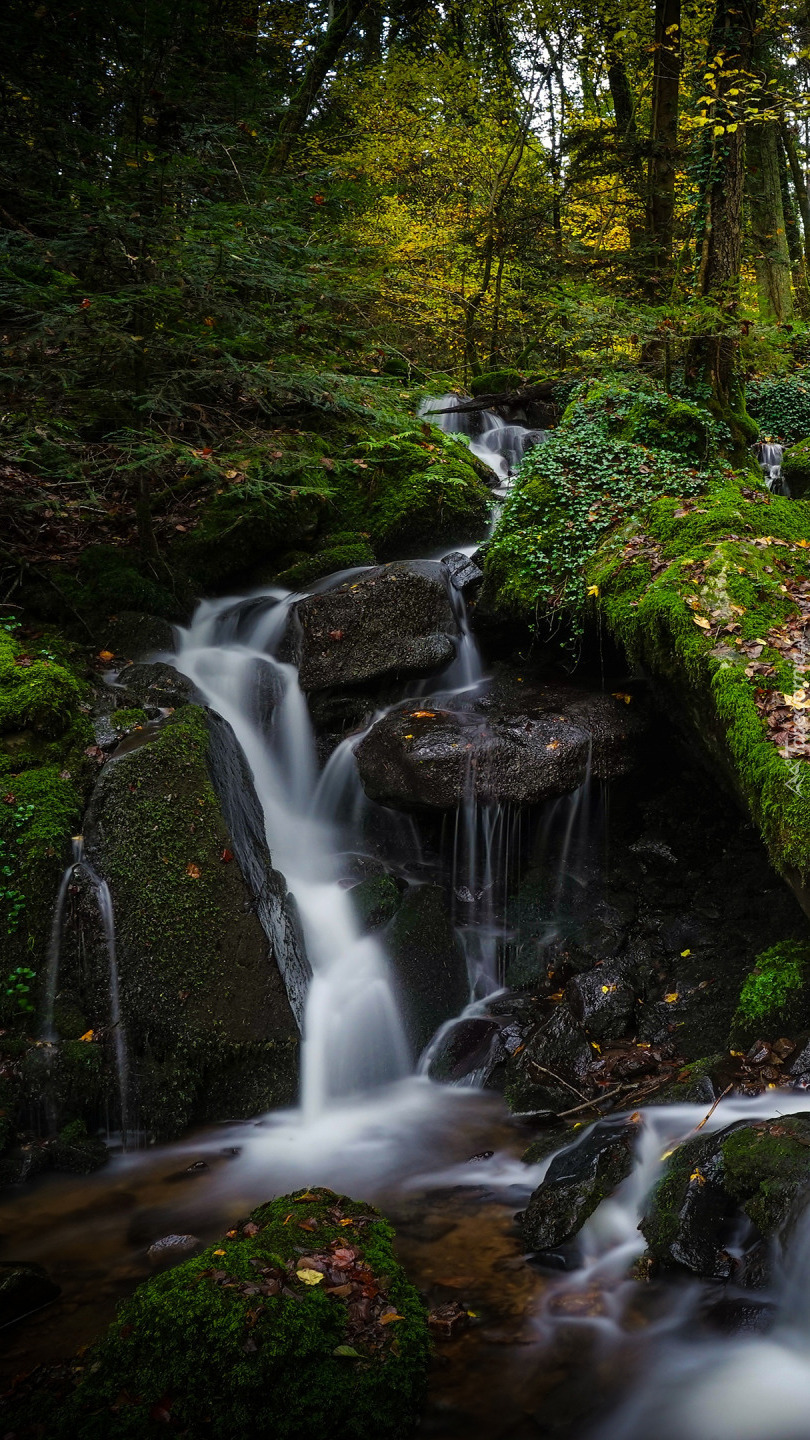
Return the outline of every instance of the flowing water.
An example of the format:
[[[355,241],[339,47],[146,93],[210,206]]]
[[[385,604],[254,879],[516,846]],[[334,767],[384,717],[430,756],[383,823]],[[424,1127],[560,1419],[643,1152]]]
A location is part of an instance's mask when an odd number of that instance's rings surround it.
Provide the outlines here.
[[[300,1186],[324,1184],[376,1201],[394,1218],[406,1267],[432,1304],[457,1299],[470,1313],[470,1327],[440,1347],[421,1433],[439,1440],[649,1440],[808,1440],[810,1429],[810,1225],[799,1226],[774,1288],[775,1322],[767,1335],[720,1336],[705,1324],[707,1292],[701,1284],[644,1287],[628,1277],[644,1245],[637,1223],[671,1148],[700,1127],[705,1135],[738,1119],[810,1110],[810,1093],[774,1091],[753,1100],[724,1100],[707,1119],[704,1106],[658,1106],[640,1112],[633,1173],[596,1211],[580,1234],[581,1265],[571,1272],[543,1272],[525,1259],[514,1220],[552,1161],[528,1167],[519,1158],[531,1133],[469,1074],[464,1085],[435,1084],[408,1049],[394,981],[382,941],[360,933],[346,886],[348,854],[362,852],[370,832],[391,865],[424,865],[412,823],[365,800],[352,755],[359,736],[342,741],[320,774],[307,704],[282,644],[297,597],[269,590],[260,595],[206,602],[180,637],[176,663],[232,729],[253,777],[274,865],[284,873],[300,912],[311,980],[297,968],[285,977],[304,1032],[300,1109],[200,1131],[179,1144],[114,1156],[107,1169],[85,1180],[54,1176],[6,1203],[2,1226],[7,1254],[44,1263],[63,1289],[61,1299],[10,1333],[3,1364],[7,1376],[70,1353],[91,1339],[147,1270],[146,1247],[165,1233],[194,1233],[207,1242],[259,1201]],[[480,1015],[501,984],[497,961],[512,877],[529,821],[505,807],[478,804],[471,788],[442,840],[471,983],[467,1017]],[[590,778],[577,793],[550,806],[534,846],[558,867],[555,904],[564,908],[567,884],[588,882],[581,864],[595,808]],[[110,893],[78,850],[60,886],[46,988],[45,1035],[51,1039],[63,916],[72,874],[83,866],[96,895],[110,957],[111,1024],[122,1040],[118,1071],[125,1105],[127,1079]],[[486,678],[460,595],[455,597],[460,634],[455,659],[429,692],[462,707]],[[494,457],[497,479],[506,479],[517,455],[539,436],[484,415],[472,448]]]
[[[785,482],[782,478],[781,472],[784,450],[783,446],[777,443],[763,442],[757,446],[758,461],[769,489],[778,494],[789,494]]]

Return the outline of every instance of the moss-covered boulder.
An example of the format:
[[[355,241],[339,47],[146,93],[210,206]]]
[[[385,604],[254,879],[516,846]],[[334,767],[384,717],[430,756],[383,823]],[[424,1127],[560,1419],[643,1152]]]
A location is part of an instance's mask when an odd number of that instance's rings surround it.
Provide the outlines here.
[[[770,494],[754,471],[738,473],[714,458],[701,468],[670,453],[613,437],[603,394],[591,410],[586,399],[575,401],[558,436],[526,457],[486,557],[486,604],[540,628],[565,619],[571,634],[602,626],[623,646],[631,662],[651,674],[670,713],[695,735],[759,826],[778,869],[789,878],[806,909],[809,904],[804,886],[810,875],[810,791],[806,629],[810,606],[810,510],[803,504]],[[634,390],[613,397],[626,422],[637,402]]]
[[[488,371],[472,378],[469,386],[470,392],[474,397],[498,394],[519,389],[523,382],[521,374],[517,371],[508,368],[497,370]]]
[[[71,1375],[72,1393],[58,1401],[46,1388],[11,1400],[3,1423],[22,1437],[44,1422],[49,1435],[94,1440],[142,1440],[169,1431],[221,1440],[252,1436],[288,1440],[376,1440],[409,1436],[418,1420],[430,1348],[426,1312],[393,1253],[393,1230],[378,1211],[322,1188],[286,1196],[260,1207],[216,1245],[143,1284],[120,1309],[115,1323]]]
[[[710,1136],[700,1135],[678,1147],[667,1165],[667,1170],[651,1196],[640,1226],[654,1261],[663,1268],[685,1269],[702,1276],[761,1285],[768,1271],[768,1242],[778,1238],[810,1195],[810,1115],[798,1114],[767,1121],[741,1122]],[[732,1237],[745,1248],[742,1261],[727,1249]],[[740,1219],[748,1221],[748,1232],[740,1231]]]
[[[810,943],[795,940],[782,942],[757,956],[754,968],[743,984],[731,1031],[731,1044],[747,1046],[758,1038],[775,1039],[784,1035],[794,1036],[810,1028]]]
[[[189,704],[173,715],[155,739],[119,757],[102,771],[86,821],[86,849],[96,869],[109,884],[114,908],[122,1009],[141,1123],[157,1135],[176,1135],[195,1117],[210,1119],[249,1114],[293,1098],[297,1065],[297,1032],[276,959],[257,912],[269,895],[281,909],[286,889],[264,849],[260,871],[248,885],[209,775],[209,731],[203,711]],[[60,1005],[72,1000],[103,1040],[109,1010],[107,957],[91,895],[66,940],[60,983]]]
[[[810,491],[810,439],[805,439],[792,446],[784,454],[782,464],[782,478],[786,481],[793,499],[805,499]]]
[[[398,909],[402,898],[401,887],[391,875],[384,874],[363,879],[350,891],[351,901],[362,933],[368,933],[378,929],[392,920]]]

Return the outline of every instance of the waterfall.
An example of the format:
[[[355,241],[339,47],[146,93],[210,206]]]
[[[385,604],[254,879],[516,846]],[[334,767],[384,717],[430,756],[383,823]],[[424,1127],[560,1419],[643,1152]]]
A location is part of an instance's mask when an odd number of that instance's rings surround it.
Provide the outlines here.
[[[230,725],[244,753],[263,812],[268,847],[297,903],[313,977],[305,1001],[302,1071],[302,1107],[306,1118],[314,1119],[336,1100],[390,1083],[409,1073],[412,1063],[383,948],[373,936],[361,936],[349,894],[341,885],[335,861],[338,848],[332,789],[318,780],[315,738],[295,667],[277,657],[297,596],[275,591],[245,603],[229,599],[201,604],[188,630],[181,633],[177,664],[203,694],[209,706]]]
[[[781,470],[784,451],[784,446],[769,442],[761,442],[757,448],[758,452],[758,461],[765,477],[768,488],[778,494],[789,494],[785,483],[782,479]]]
[[[547,431],[505,421],[491,410],[462,410],[455,408],[459,403],[459,396],[448,394],[424,402],[419,412],[448,434],[461,434],[467,436],[471,452],[493,471],[499,483],[495,490],[497,494],[505,495],[520,462],[528,451],[548,438]]]
[[[49,946],[41,1033],[43,1040],[52,1045],[58,1042],[54,1021],[55,1002],[58,989],[65,907],[70,881],[84,874],[88,881],[96,902],[101,923],[108,966],[109,1007],[109,1024],[113,1042],[123,1144],[125,1149],[128,1126],[129,1067],[125,1030],[122,1017],[113,904],[108,884],[98,874],[85,855],[82,835],[72,838],[72,859],[62,876],[55,906]]]

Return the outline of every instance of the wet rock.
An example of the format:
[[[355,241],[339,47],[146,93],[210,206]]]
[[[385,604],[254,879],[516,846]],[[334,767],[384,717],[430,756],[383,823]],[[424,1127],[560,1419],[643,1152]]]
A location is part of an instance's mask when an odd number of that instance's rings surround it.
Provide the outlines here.
[[[589,1131],[579,1143],[564,1151],[552,1160],[543,1182],[533,1193],[522,1219],[522,1229],[526,1244],[534,1251],[552,1249],[570,1240],[604,1199],[615,1190],[631,1172],[638,1128],[635,1124],[602,1122]]]
[[[233,773],[228,770],[226,749],[212,761],[216,740],[223,741],[223,725],[209,730],[203,710],[186,704],[167,720],[153,743],[125,755],[103,768],[85,821],[85,849],[92,865],[109,886],[115,920],[122,1017],[130,1058],[130,1106],[144,1128],[163,1138],[178,1134],[193,1120],[239,1118],[291,1100],[295,1092],[298,1033],[275,954],[296,929],[289,917],[284,879],[273,869],[260,822],[252,813],[259,807],[235,747]],[[60,975],[60,989],[75,996],[90,1028],[104,1030],[109,1012],[109,959],[97,916],[90,915],[80,936],[66,938]],[[239,798],[239,828],[230,829],[211,783],[209,764],[224,784],[231,778]]]
[[[565,994],[572,1013],[590,1035],[599,1041],[619,1039],[627,1033],[635,1010],[636,994],[628,983],[621,966],[605,964],[588,973],[574,976],[568,983]]]
[[[496,1022],[482,1017],[471,1016],[460,1020],[439,1039],[432,1054],[428,1071],[430,1079],[453,1083],[483,1066],[489,1057],[493,1040],[499,1033],[500,1028]]]
[[[133,611],[119,611],[115,617],[107,619],[97,627],[98,649],[112,654],[119,665],[124,661],[135,662],[159,652],[171,652],[174,648],[174,630],[170,622],[157,616]]]
[[[740,1122],[711,1136],[699,1136],[678,1147],[653,1194],[640,1227],[655,1261],[664,1268],[686,1269],[699,1276],[724,1280],[729,1278],[753,1288],[767,1283],[771,1253],[767,1243],[777,1239],[810,1195],[810,1115],[798,1114],[760,1122]]]
[[[409,1037],[416,1052],[423,1050],[441,1024],[459,1013],[468,1000],[468,983],[466,965],[448,910],[444,893],[440,887],[426,885],[413,888],[403,900],[386,933],[386,948],[397,982]]]
[[[169,1234],[152,1243],[147,1251],[147,1257],[153,1266],[163,1268],[176,1264],[199,1252],[203,1247],[202,1241],[196,1236],[189,1234]]]
[[[442,558],[442,564],[449,573],[453,586],[467,597],[474,593],[483,582],[484,574],[474,559],[460,552],[452,552]]]
[[[565,1006],[560,1005],[538,1022],[523,1029],[524,1039],[508,1059],[506,1070],[506,1097],[511,1109],[519,1113],[555,1113],[570,1109],[589,1097],[591,1088],[586,1079],[593,1053],[589,1040]]]
[[[401,889],[391,876],[383,874],[363,880],[351,889],[350,896],[362,933],[369,933],[380,928],[391,920],[399,907],[401,900]]]
[[[448,664],[453,659],[458,628],[447,588],[445,570],[439,562],[408,561],[375,568],[335,588],[303,599],[294,608],[299,633],[295,638],[301,687],[308,692],[349,685],[354,686],[399,675],[427,674]]]
[[[152,710],[168,708],[175,709],[190,702],[195,691],[191,682],[172,666],[162,662],[136,663],[128,665],[119,673],[118,684],[125,689],[128,701]]]
[[[635,723],[613,697],[563,690],[559,687],[527,687],[527,693],[516,695],[502,686],[464,711],[439,709],[428,701],[400,706],[379,719],[355,750],[360,777],[367,794],[375,801],[404,808],[453,809],[467,798],[526,806],[576,790],[591,770],[601,776],[620,774],[633,763]]]
[[[109,1158],[109,1151],[101,1137],[89,1135],[85,1124],[82,1120],[75,1120],[63,1128],[58,1137],[49,1143],[50,1160],[51,1168],[58,1171],[81,1175],[91,1174],[106,1164]]]
[[[61,1292],[59,1286],[52,1281],[43,1267],[29,1262],[0,1262],[0,1327],[20,1319],[54,1300]]]
[[[43,1142],[32,1142],[12,1147],[0,1157],[0,1187],[24,1184],[40,1175],[50,1167],[50,1157],[47,1144]]]

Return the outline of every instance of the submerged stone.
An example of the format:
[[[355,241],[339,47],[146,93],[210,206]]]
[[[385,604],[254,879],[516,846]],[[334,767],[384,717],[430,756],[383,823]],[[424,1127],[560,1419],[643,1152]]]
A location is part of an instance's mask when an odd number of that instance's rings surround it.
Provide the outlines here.
[[[52,1281],[43,1267],[29,1262],[15,1262],[5,1261],[0,1263],[0,1326],[8,1325],[41,1308],[60,1295],[60,1287]]]

